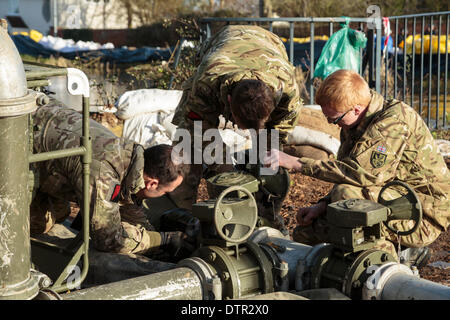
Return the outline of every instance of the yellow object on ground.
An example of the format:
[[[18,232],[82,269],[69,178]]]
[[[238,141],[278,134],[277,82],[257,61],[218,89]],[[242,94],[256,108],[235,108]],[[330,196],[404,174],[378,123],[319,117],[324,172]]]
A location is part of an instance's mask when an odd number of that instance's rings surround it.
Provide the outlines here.
[[[29,32],[25,31],[18,32],[16,31],[11,34],[16,35],[22,35],[30,37],[30,38],[36,42],[38,42],[43,38],[43,34],[36,30],[32,29]]]
[[[438,45],[440,41],[439,49],[440,53],[446,53],[446,35],[440,35],[440,39],[438,35],[432,35],[431,38],[432,53],[434,54],[438,53]],[[414,39],[415,53],[420,55],[422,46],[421,39],[421,34],[415,35]],[[423,53],[428,54],[430,50],[430,35],[423,35]],[[413,36],[411,35],[406,38],[406,53],[411,55],[413,48],[412,50]],[[447,41],[447,49],[450,53],[450,38]],[[404,40],[399,45],[400,48],[404,49]]]
[[[32,29],[31,31],[30,29],[29,37],[36,42],[38,42],[43,38],[43,34],[36,30]]]
[[[20,35],[29,36],[29,33],[25,31],[21,31],[21,32],[16,31],[11,34],[16,35]]]
[[[311,37],[298,38],[294,37],[293,41],[297,43],[306,43],[311,41],[310,38]],[[320,36],[314,36],[314,40],[324,40],[326,41],[330,38],[328,36],[324,35]],[[281,37],[280,37],[283,42],[289,42],[289,38]]]

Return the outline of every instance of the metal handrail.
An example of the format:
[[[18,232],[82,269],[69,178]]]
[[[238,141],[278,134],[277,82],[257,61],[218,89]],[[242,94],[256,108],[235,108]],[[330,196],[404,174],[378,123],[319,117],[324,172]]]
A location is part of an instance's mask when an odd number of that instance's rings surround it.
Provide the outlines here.
[[[89,116],[90,104],[89,97],[82,95],[82,135],[80,141],[81,147],[64,149],[55,151],[45,152],[29,155],[29,163],[31,163],[74,156],[80,156],[82,161],[83,171],[83,202],[81,206],[81,212],[83,216],[83,240],[81,245],[75,253],[58,278],[50,289],[56,292],[61,292],[70,290],[68,283],[61,283],[69,276],[72,265],[76,265],[83,255],[83,267],[79,278],[75,280],[71,287],[77,287],[84,281],[87,275],[89,267],[89,260],[88,256],[89,246],[89,217],[90,201],[89,188],[90,164],[92,160],[92,146],[89,127]]]
[[[450,11],[444,11],[440,12],[436,12],[419,14],[413,14],[397,16],[389,16],[390,19],[410,18],[419,17],[426,17],[438,15],[446,15],[450,14]]]

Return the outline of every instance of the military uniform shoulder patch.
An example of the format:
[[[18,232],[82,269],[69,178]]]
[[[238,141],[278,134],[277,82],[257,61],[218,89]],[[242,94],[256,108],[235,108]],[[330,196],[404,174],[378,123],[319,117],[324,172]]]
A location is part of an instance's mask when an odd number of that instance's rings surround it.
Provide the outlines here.
[[[119,202],[119,197],[120,199],[119,195],[121,186],[118,184],[116,184],[113,191],[110,201],[113,202],[117,202],[115,203]]]
[[[376,148],[372,153],[370,158],[370,162],[373,167],[376,168],[380,168],[384,166],[386,162],[387,156],[386,151],[386,147],[382,145],[380,145],[376,147]]]

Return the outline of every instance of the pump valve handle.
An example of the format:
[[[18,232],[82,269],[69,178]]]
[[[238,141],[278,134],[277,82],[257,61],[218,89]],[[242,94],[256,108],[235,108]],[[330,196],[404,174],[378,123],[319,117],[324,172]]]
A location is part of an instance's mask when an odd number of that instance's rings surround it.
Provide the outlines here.
[[[422,220],[422,207],[419,198],[412,188],[407,184],[398,180],[393,180],[384,186],[379,193],[378,202],[379,203],[389,208],[390,212],[387,220],[383,222],[387,229],[396,234],[402,236],[410,235],[417,230]],[[385,200],[382,196],[386,189],[394,185],[398,185],[403,187],[407,190],[407,194],[392,200]],[[396,230],[387,223],[392,220],[400,220],[405,219],[413,220],[415,223],[413,227],[409,230],[403,231]]]

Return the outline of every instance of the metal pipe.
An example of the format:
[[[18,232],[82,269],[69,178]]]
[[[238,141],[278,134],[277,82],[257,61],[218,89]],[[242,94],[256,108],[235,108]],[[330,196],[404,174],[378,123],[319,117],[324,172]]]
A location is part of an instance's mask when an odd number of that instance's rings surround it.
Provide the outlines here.
[[[277,235],[276,231],[268,229],[263,229],[260,231],[256,231],[252,236],[251,241],[258,243],[265,243],[272,247],[280,260],[286,262],[288,267],[288,275],[289,283],[292,284],[296,282],[297,265],[299,261],[306,261],[311,252],[314,252],[313,247],[303,244],[284,238],[282,234]]]
[[[428,100],[427,121],[427,126],[430,127],[431,121],[431,105],[432,85],[432,38],[433,34],[432,30],[433,24],[433,16],[431,16],[430,21],[430,31],[429,52],[429,59],[428,84]]]
[[[416,19],[414,16],[413,23],[413,30],[412,53],[412,58],[411,77],[411,106],[414,110],[414,92],[415,84],[414,86],[415,72],[415,46],[416,26]]]
[[[395,38],[394,57],[394,75],[393,73],[394,79],[394,92],[393,97],[394,99],[397,98],[397,68],[398,70],[397,62],[398,56],[397,58],[398,44],[398,19],[396,19],[395,22]]]
[[[5,30],[0,27],[0,41],[1,45],[0,56],[0,151],[0,177],[1,181],[0,188],[0,299],[30,299],[38,294],[39,287],[38,278],[31,273],[31,254],[29,220],[29,192],[28,188],[29,166],[28,158],[29,150],[29,114],[36,109],[36,95],[27,89],[26,78],[22,61],[15,45]]]
[[[32,81],[27,81],[27,85],[29,88],[33,88],[47,86],[51,83],[50,82],[49,80],[34,80]]]
[[[363,49],[364,48],[360,47],[359,52],[360,61],[359,66],[359,73],[362,77],[363,75]],[[360,23],[360,28],[361,32],[365,32],[364,31],[363,23]],[[332,31],[331,29],[330,31]],[[331,34],[330,35],[331,37]]]
[[[385,99],[388,99],[388,81],[389,63],[389,59],[388,61],[389,55],[389,49],[388,51],[389,45],[389,39],[390,35],[387,34],[386,36],[387,40],[385,48],[384,47],[385,53],[385,91],[384,95]]]
[[[58,33],[58,13],[57,0],[53,0],[53,26],[54,32],[53,32],[55,37],[57,37]]]
[[[387,300],[404,299],[450,299],[450,288],[441,284],[432,282],[418,277],[406,265],[395,263],[387,263],[376,268],[377,272],[385,272],[375,274],[372,269],[372,277],[375,282],[372,289],[377,289],[380,285],[381,290],[377,299]],[[259,231],[259,234],[254,234],[251,238],[254,242],[270,244],[275,250],[276,254],[280,260],[287,262],[289,282],[291,284],[295,282],[295,288],[298,292],[309,288],[302,282],[305,275],[309,275],[312,267],[317,263],[316,258],[319,253],[329,245],[327,244],[319,244],[313,247],[306,245],[284,238],[274,230],[268,229]],[[323,276],[340,281],[343,279],[334,275],[322,273]]]
[[[17,49],[5,30],[0,27],[0,35],[2,44],[0,53],[1,57],[0,62],[0,78],[2,81],[0,84],[0,99],[11,99],[25,96],[27,92],[27,85],[25,73],[21,59]]]
[[[449,15],[447,15],[446,24],[446,29],[445,54],[445,66],[444,85],[444,93],[443,110],[443,114],[446,115],[446,110],[447,92],[447,88],[448,68],[448,47],[449,27]],[[446,118],[444,115],[444,128],[446,125]]]
[[[61,295],[64,300],[203,300],[203,293],[201,280],[195,272],[189,268],[181,267],[157,273],[116,282],[108,284],[85,289]]]
[[[289,33],[290,31],[289,38],[289,46],[290,44],[289,59],[290,63],[293,64],[294,58],[294,24],[292,21],[290,24]]]
[[[374,18],[358,18],[350,17],[352,18],[332,17],[312,17],[296,18],[290,17],[268,18],[240,18],[242,17],[236,18],[231,17],[227,18],[216,18],[208,17],[200,20],[201,23],[220,22],[235,22],[239,23],[246,22],[309,22],[309,23],[313,22],[318,23],[327,22],[344,23],[348,21],[352,22],[373,23]]]
[[[440,92],[440,49],[441,29],[442,17],[443,16],[439,15],[438,31],[438,35],[437,62],[437,79],[436,100],[436,129],[440,128],[439,127],[439,112]],[[444,113],[443,118],[445,118],[445,114]]]
[[[310,27],[310,56],[311,54],[310,61],[311,61],[310,68],[310,82],[311,80],[310,87],[310,104],[314,104],[314,84],[313,86],[314,80],[314,67],[315,62],[314,51],[314,34],[315,36],[314,22],[311,22]]]
[[[375,85],[375,90],[379,93],[381,94],[381,80],[380,76],[381,68],[381,39],[382,35],[381,22],[381,18],[376,19],[376,35],[377,33],[376,42],[376,50],[375,55],[376,63],[375,61],[376,66]]]
[[[52,151],[30,155],[29,160],[30,163],[38,162],[56,159],[61,158],[74,156],[78,156],[82,155],[86,153],[86,149],[85,148],[81,146],[81,147]]]
[[[83,169],[83,202],[81,206],[81,211],[83,215],[83,242],[79,250],[72,259],[75,265],[77,261],[78,263],[79,255],[83,255],[83,267],[80,276],[71,284],[66,283],[62,284],[58,283],[54,284],[51,289],[59,293],[69,290],[74,287],[78,287],[85,279],[87,275],[89,267],[89,261],[88,257],[89,247],[89,231],[90,217],[89,213],[90,205],[90,196],[89,192],[90,184],[89,180],[90,172],[90,164],[92,161],[92,143],[89,131],[90,130],[89,121],[89,112],[90,108],[89,97],[83,96],[82,100],[83,106],[83,116],[82,135],[80,143],[84,152],[81,157]],[[69,265],[65,268],[64,272],[67,272],[72,267],[70,262]]]
[[[407,77],[406,70],[407,50],[407,40],[406,42],[407,36],[407,18],[404,19],[403,38],[403,77],[402,81],[403,83],[403,95],[402,97],[406,104],[406,89]]]
[[[450,300],[450,288],[444,285],[427,280],[419,278],[416,276],[400,272],[391,276],[384,285],[381,297],[382,300]]]
[[[421,17],[425,18],[424,17],[436,15],[436,13],[434,12],[431,13],[417,14],[406,15],[398,16],[389,17],[392,19],[393,18],[404,18]],[[450,14],[450,11],[443,11],[445,12],[441,12],[441,14]]]
[[[423,105],[423,83],[424,55],[424,33],[425,21],[425,17],[422,17],[421,37],[421,58],[420,85],[420,94],[419,109],[419,113],[422,117]]]

